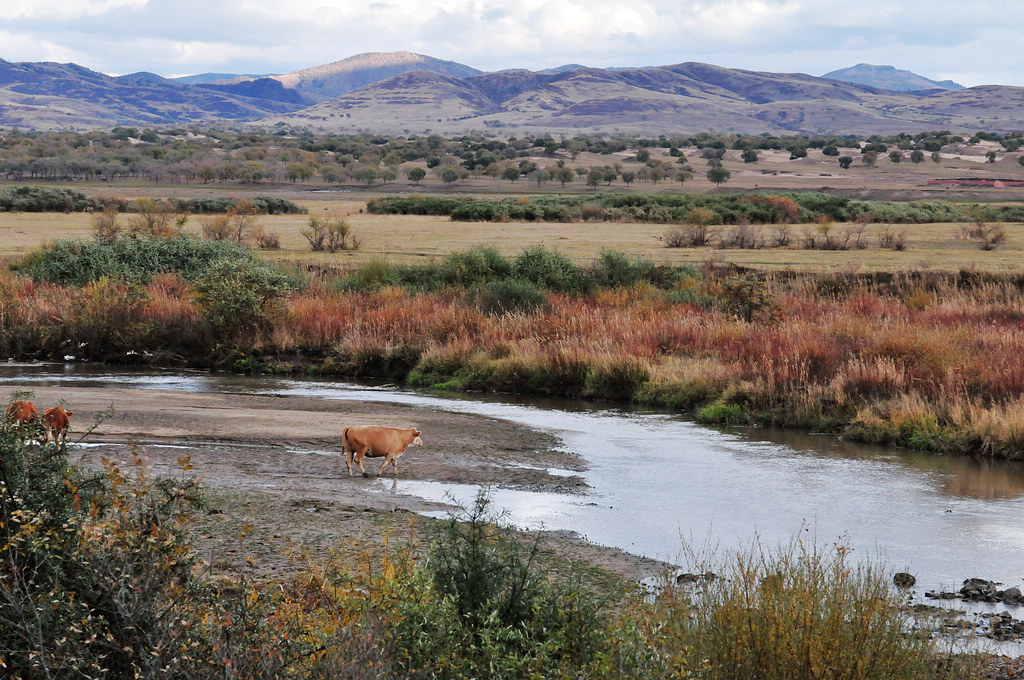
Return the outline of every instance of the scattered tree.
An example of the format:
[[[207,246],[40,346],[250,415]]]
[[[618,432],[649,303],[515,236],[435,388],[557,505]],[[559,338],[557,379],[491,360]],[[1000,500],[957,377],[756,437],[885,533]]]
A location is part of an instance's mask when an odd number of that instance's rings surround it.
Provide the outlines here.
[[[707,179],[712,182],[717,186],[719,186],[730,179],[732,173],[728,170],[723,168],[710,168],[707,172]]]

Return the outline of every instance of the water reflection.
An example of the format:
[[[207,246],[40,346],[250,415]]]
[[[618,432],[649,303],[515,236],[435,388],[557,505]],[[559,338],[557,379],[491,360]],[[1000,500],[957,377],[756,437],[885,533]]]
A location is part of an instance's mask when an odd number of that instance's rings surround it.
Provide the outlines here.
[[[806,453],[861,460],[880,460],[934,476],[940,483],[943,490],[950,495],[986,500],[1011,499],[1024,497],[1024,462],[1012,462],[956,456],[945,456],[922,452],[863,445],[838,439],[829,435],[818,435],[794,431],[757,429],[749,431],[751,436]]]

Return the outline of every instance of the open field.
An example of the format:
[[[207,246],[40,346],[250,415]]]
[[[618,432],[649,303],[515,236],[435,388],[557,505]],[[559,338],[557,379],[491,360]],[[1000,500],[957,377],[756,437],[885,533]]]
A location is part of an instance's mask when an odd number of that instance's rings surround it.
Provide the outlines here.
[[[748,250],[722,249],[712,246],[696,248],[666,248],[661,240],[670,226],[662,224],[620,223],[453,222],[448,217],[376,215],[366,214],[364,197],[341,199],[323,194],[286,194],[309,210],[309,215],[260,216],[259,223],[280,235],[282,249],[263,253],[269,260],[325,263],[347,269],[380,257],[395,263],[421,262],[480,245],[493,246],[506,255],[516,255],[524,246],[539,243],[554,248],[580,263],[593,259],[605,248],[667,264],[701,263],[707,260],[761,269],[790,269],[812,271],[876,271],[918,269],[953,270],[965,268],[996,272],[1018,271],[1024,251],[1024,224],[1005,224],[1006,242],[992,251],[981,251],[975,242],[961,238],[959,224],[894,225],[893,230],[906,233],[907,249],[899,252],[878,247],[877,234],[883,225],[869,225],[865,232],[867,249],[839,251],[806,250],[796,246]],[[0,258],[11,260],[56,239],[92,238],[91,215],[80,213],[0,213]],[[360,250],[333,254],[312,252],[302,233],[310,216],[346,215],[361,243]],[[813,230],[815,225],[791,225],[792,239],[797,243],[804,231]],[[199,233],[201,218],[192,216],[185,229]],[[854,225],[836,224],[834,231],[838,233]],[[727,232],[731,227],[718,226],[711,230]],[[769,236],[772,228],[765,226],[760,229]],[[166,195],[183,195],[165,190]]]
[[[422,159],[402,163],[393,182],[357,183],[352,179],[328,185],[319,174],[304,182],[276,183],[199,182],[157,183],[125,179],[108,182],[43,183],[76,189],[91,197],[164,197],[197,198],[268,195],[286,198],[307,207],[312,215],[346,214],[362,244],[360,251],[331,255],[311,252],[301,233],[309,217],[298,215],[263,216],[259,222],[281,236],[281,250],[266,252],[268,259],[311,262],[349,267],[380,257],[396,263],[419,262],[478,245],[492,245],[507,256],[519,252],[524,245],[543,243],[582,263],[609,249],[669,264],[704,262],[710,258],[747,267],[823,271],[862,271],[969,268],[997,272],[1013,271],[1020,264],[1024,230],[1019,224],[1006,224],[1006,243],[989,253],[959,238],[959,224],[896,225],[895,231],[906,231],[908,248],[902,252],[879,249],[875,235],[881,225],[870,225],[865,233],[870,247],[864,250],[810,251],[797,247],[748,250],[705,248],[665,249],[660,239],[668,228],[662,224],[626,223],[467,223],[436,217],[368,215],[362,212],[368,199],[381,195],[414,194],[521,199],[555,195],[652,194],[820,191],[857,199],[950,201],[981,204],[1019,203],[1023,192],[1013,187],[955,187],[928,184],[929,180],[956,178],[988,179],[1021,177],[1024,172],[1016,153],[1008,153],[995,141],[945,146],[939,161],[893,163],[882,153],[873,167],[865,165],[857,149],[839,149],[855,161],[846,171],[820,149],[808,148],[806,158],[791,159],[787,150],[760,150],[757,163],[743,163],[740,150],[726,150],[721,161],[732,177],[718,188],[705,177],[708,168],[699,148],[683,148],[684,159],[671,156],[668,149],[649,146],[650,162],[664,169],[665,178],[657,182],[638,179],[649,167],[637,160],[636,149],[607,153],[557,151],[546,155],[540,148],[502,163],[528,163],[553,170],[560,164],[583,173],[595,167],[615,167],[620,177],[592,188],[579,173],[565,186],[551,179],[540,183],[527,176],[513,181],[473,173],[449,185],[440,180],[442,165],[429,169]],[[91,236],[89,214],[0,213],[0,258],[9,261],[50,240]],[[690,166],[693,176],[682,185],[672,179],[682,160]],[[417,184],[406,179],[407,170],[423,167],[427,176]],[[789,228],[794,242],[813,225],[797,225]],[[199,232],[199,217],[190,217],[187,230]],[[632,172],[638,178],[627,186],[621,173]],[[986,153],[996,153],[995,163],[986,162]],[[849,225],[837,224],[834,231],[841,234]]]

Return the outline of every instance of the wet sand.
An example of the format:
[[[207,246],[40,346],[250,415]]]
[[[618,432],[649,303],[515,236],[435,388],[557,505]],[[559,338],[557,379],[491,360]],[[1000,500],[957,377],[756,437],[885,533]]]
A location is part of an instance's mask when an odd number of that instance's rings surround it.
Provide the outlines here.
[[[419,428],[425,445],[410,449],[399,458],[399,477],[412,480],[479,485],[561,494],[586,494],[589,490],[582,476],[551,475],[545,468],[582,471],[587,462],[572,454],[556,450],[557,438],[510,421],[381,402],[329,401],[310,397],[268,396],[72,386],[53,387],[7,384],[8,391],[26,390],[41,409],[62,402],[73,412],[71,438],[71,458],[90,468],[101,467],[105,458],[125,468],[131,465],[133,448],[157,475],[198,475],[210,505],[193,527],[197,547],[209,563],[229,565],[251,555],[258,571],[273,576],[299,568],[287,555],[296,552],[322,556],[332,551],[359,552],[387,537],[422,537],[424,521],[418,512],[444,512],[450,507],[393,491],[387,481],[393,475],[390,466],[381,479],[376,478],[381,459],[366,459],[363,464],[370,476],[350,476],[340,452],[340,434],[346,425],[375,424]],[[567,532],[545,534],[545,548],[556,560],[580,562],[631,581],[664,573],[666,564],[586,542]],[[193,469],[184,472],[180,463],[187,458]],[[241,542],[237,537],[243,530],[250,535]]]

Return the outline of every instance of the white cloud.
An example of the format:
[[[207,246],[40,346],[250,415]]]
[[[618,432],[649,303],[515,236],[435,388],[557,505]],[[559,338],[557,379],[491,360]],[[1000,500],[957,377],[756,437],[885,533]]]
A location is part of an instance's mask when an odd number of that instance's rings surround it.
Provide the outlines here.
[[[754,70],[789,71],[817,74],[862,62],[895,65],[934,78],[951,77],[969,84],[991,83],[1024,84],[1024,58],[1010,49],[1019,39],[1014,28],[1024,22],[1024,4],[1007,0],[975,0],[967,18],[960,0],[455,0],[201,0],[0,0],[0,32],[6,60],[69,60],[100,71],[178,73],[185,71],[284,72],[371,51],[410,50],[488,70],[518,67],[538,69],[573,62],[597,66],[636,66],[698,61]]]
[[[0,7],[0,19],[8,20],[49,18],[63,20],[89,15],[102,14],[116,9],[131,8],[142,8],[148,4],[148,0],[47,0],[43,2],[39,0],[4,0]]]

